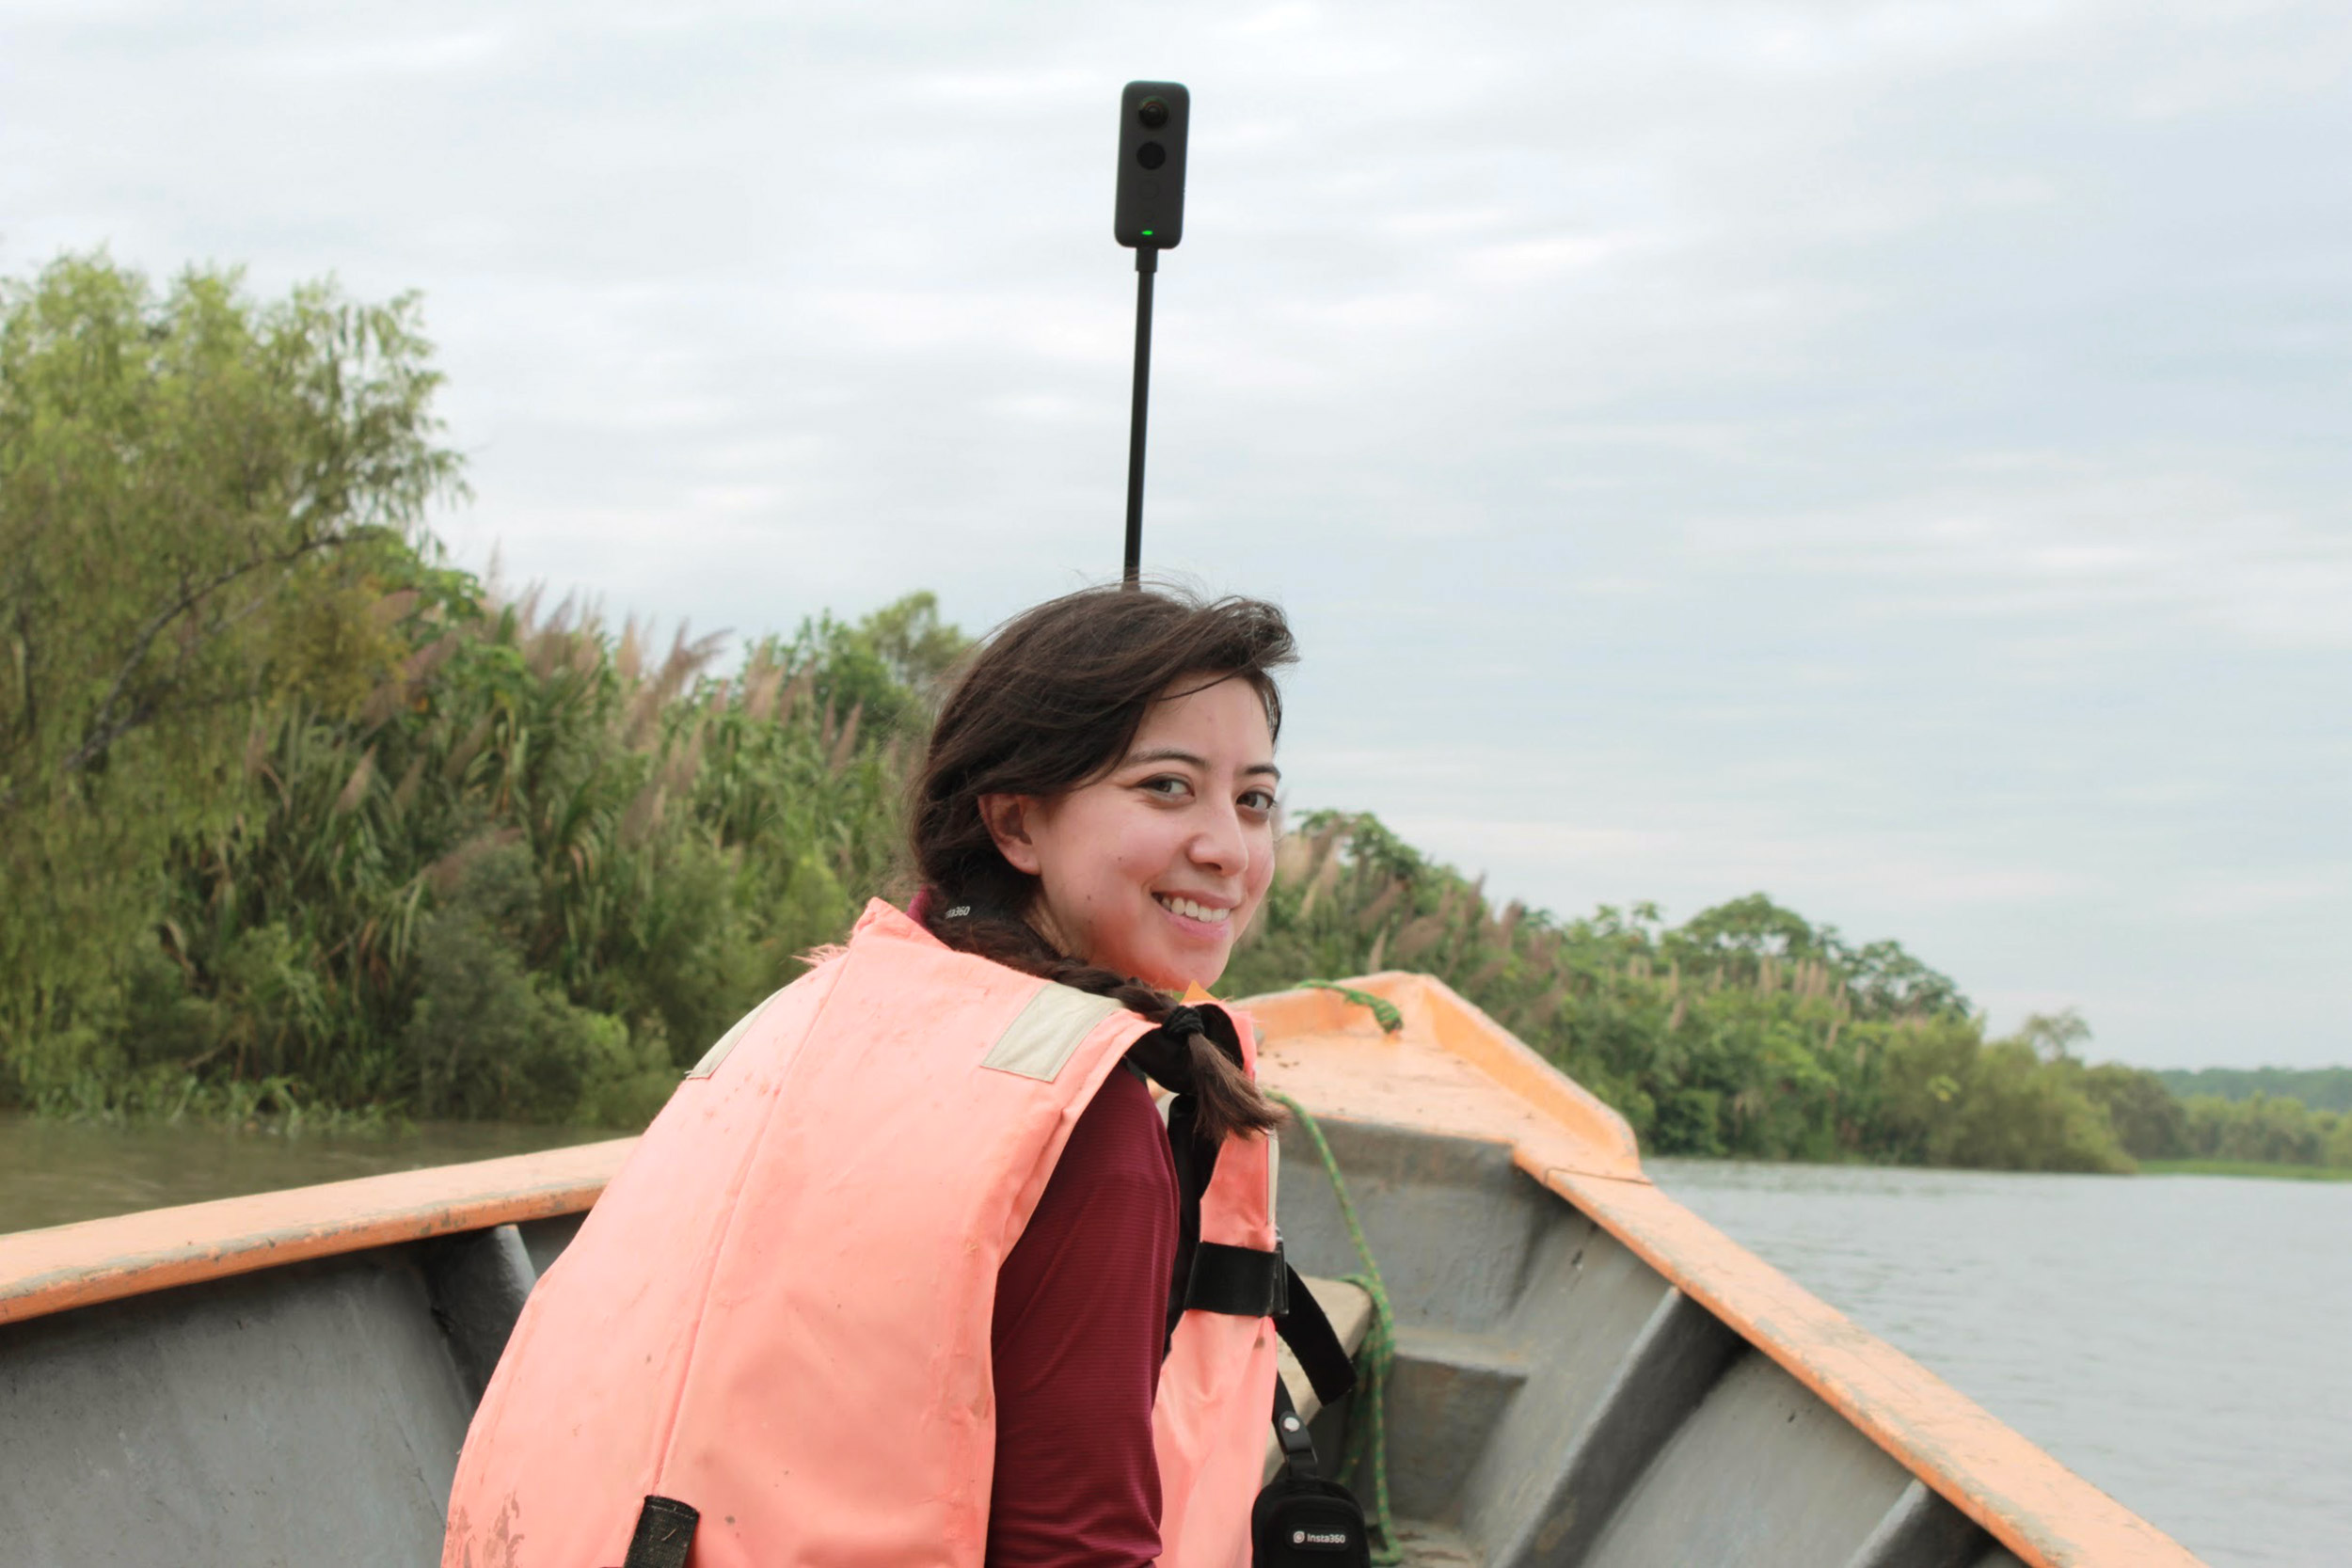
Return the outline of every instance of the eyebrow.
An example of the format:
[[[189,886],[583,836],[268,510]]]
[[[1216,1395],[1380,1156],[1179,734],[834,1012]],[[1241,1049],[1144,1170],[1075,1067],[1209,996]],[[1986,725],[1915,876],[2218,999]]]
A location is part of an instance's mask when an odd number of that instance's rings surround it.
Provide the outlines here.
[[[1122,767],[1170,761],[1187,764],[1204,772],[1211,770],[1205,759],[1196,754],[1176,748],[1159,748],[1129,753],[1122,763]],[[1279,782],[1280,769],[1270,762],[1262,762],[1244,768],[1241,771],[1246,775],[1266,775]]]

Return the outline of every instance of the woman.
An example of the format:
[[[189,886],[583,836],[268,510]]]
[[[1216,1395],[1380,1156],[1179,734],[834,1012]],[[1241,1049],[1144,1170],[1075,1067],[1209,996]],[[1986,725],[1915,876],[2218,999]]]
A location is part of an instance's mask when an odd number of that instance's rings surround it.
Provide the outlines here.
[[[1167,993],[1214,983],[1271,881],[1278,695],[1271,673],[1295,656],[1280,612],[1263,603],[1095,589],[1041,605],[1001,628],[943,705],[909,811],[912,861],[922,884],[907,913],[872,904],[849,942],[744,1020],[697,1065],[532,1297],[469,1432],[452,1497],[445,1568],[567,1568],[617,1563],[763,1564],[1217,1564],[1243,1562],[1273,1392],[1274,1334],[1262,1303],[1184,1311],[1191,1253],[1247,1276],[1274,1252],[1267,1139],[1277,1115],[1254,1085],[1248,1032],[1213,1006],[1178,1006]],[[1182,1094],[1164,1130],[1139,1074]]]

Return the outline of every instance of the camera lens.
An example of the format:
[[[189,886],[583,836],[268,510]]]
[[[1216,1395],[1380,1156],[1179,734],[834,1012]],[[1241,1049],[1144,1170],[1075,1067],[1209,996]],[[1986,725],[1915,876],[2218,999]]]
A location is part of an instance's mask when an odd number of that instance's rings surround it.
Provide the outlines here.
[[[1157,98],[1151,98],[1142,102],[1138,108],[1138,116],[1141,125],[1148,130],[1157,130],[1166,125],[1169,118],[1169,110],[1166,102]]]
[[[1162,144],[1152,141],[1146,141],[1138,146],[1136,155],[1140,166],[1147,170],[1156,170],[1162,166],[1166,159],[1166,152]]]

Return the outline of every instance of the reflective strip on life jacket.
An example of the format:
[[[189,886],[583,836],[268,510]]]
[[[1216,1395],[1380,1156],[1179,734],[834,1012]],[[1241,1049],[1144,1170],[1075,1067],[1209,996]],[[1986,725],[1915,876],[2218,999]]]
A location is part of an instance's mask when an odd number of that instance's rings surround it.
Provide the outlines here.
[[[692,1567],[982,1568],[995,1442],[990,1325],[997,1274],[1037,1204],[1078,1115],[1151,1022],[1113,1003],[950,950],[896,910],[873,903],[846,945],[737,1024],[679,1088],[531,1297],[469,1432],[453,1491],[443,1568],[576,1568],[621,1561],[646,1497],[674,1499],[698,1512]],[[1161,1375],[1153,1426],[1163,1485],[1162,1562],[1171,1568],[1236,1568],[1244,1562],[1276,1371],[1271,1321],[1195,1311],[1180,1322]],[[1200,1202],[1202,1241],[1263,1250],[1275,1245],[1266,1139],[1229,1140]],[[1238,1035],[1254,1070],[1252,1030]]]

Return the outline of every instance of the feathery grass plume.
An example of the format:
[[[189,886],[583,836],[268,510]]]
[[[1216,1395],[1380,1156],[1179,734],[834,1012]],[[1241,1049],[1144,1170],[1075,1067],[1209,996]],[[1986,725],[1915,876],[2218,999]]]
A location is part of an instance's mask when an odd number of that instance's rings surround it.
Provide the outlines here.
[[[375,751],[372,745],[363,754],[352,771],[347,782],[335,799],[333,809],[335,816],[344,816],[357,809],[364,798],[374,770]]]
[[[613,653],[613,671],[624,688],[632,689],[638,685],[642,675],[647,624],[634,612],[625,617],[621,638]]]
[[[756,715],[771,712],[787,678],[787,672],[771,658],[768,650],[764,644],[754,656],[739,678],[737,705],[748,713]]]
[[[1295,834],[1284,833],[1276,840],[1274,880],[1287,884],[1303,881],[1310,876],[1313,863],[1313,846],[1310,840]]]
[[[1379,895],[1356,916],[1357,929],[1368,933],[1377,928],[1385,932],[1385,921],[1411,887],[1406,879],[1398,878],[1390,881]]]
[[[420,750],[396,784],[388,800],[390,816],[396,824],[414,805],[425,774],[427,756]]]
[[[863,708],[862,703],[853,703],[850,708],[840,729],[829,751],[826,764],[828,771],[837,775],[846,768],[854,752]]]
[[[498,722],[498,716],[495,711],[485,713],[478,718],[463,737],[443,758],[440,772],[445,782],[453,784],[461,784],[472,765],[491,740]]]
[[[1343,825],[1336,822],[1302,840],[1308,847],[1308,868],[1304,875],[1299,915],[1302,920],[1311,915],[1317,902],[1330,896],[1339,880],[1343,867],[1336,850]]]
[[[681,624],[675,635],[673,644],[654,683],[661,703],[666,705],[678,699],[686,690],[688,686],[717,656],[728,634],[723,631],[710,634],[699,639],[690,638],[688,626]]]
[[[817,673],[816,666],[812,665],[796,673],[779,691],[771,719],[778,723],[789,722],[800,710],[813,696]]]
[[[1440,945],[1447,934],[1448,922],[1441,911],[1408,920],[1397,932],[1393,947],[1393,958],[1396,962],[1409,964]]]

